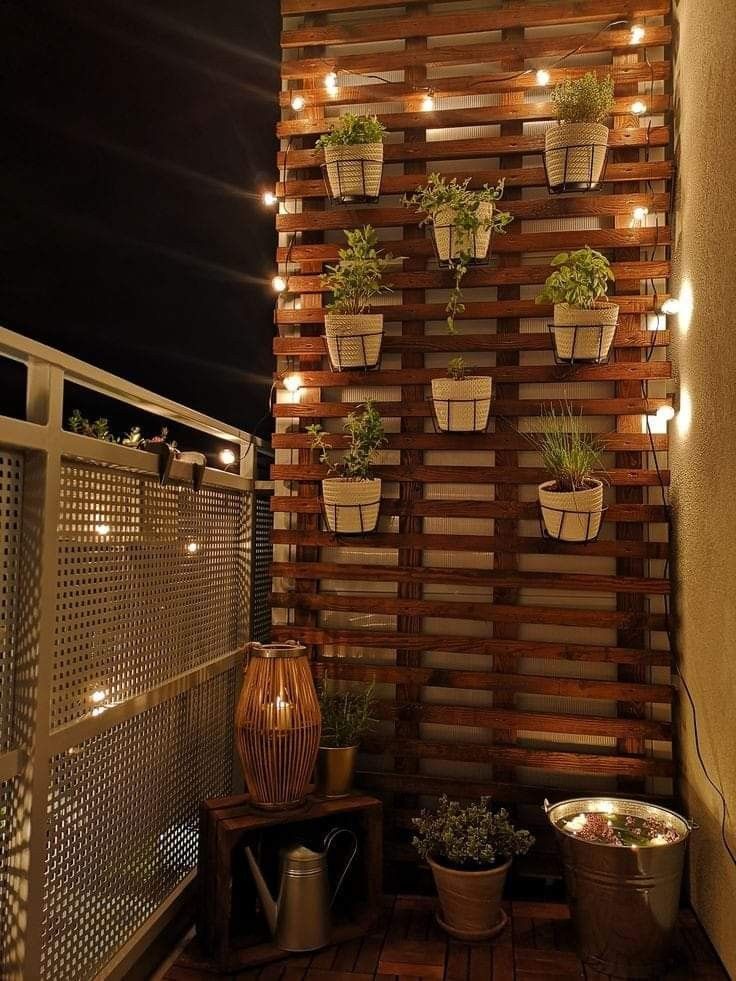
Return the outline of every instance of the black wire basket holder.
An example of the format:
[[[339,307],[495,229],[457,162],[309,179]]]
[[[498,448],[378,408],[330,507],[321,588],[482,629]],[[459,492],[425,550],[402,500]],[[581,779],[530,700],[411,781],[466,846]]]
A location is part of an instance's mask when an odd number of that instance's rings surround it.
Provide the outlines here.
[[[375,370],[379,367],[381,359],[383,340],[383,332],[364,332],[344,335],[335,334],[330,337],[325,336],[325,342],[327,350],[327,356],[332,372],[357,371],[367,372]],[[362,352],[364,364],[358,365],[345,364],[345,359],[343,355],[345,351],[346,342],[355,342],[360,341],[360,348]],[[375,360],[369,360],[366,338],[378,339],[378,350]],[[329,346],[334,343],[338,359],[334,360]]]
[[[550,194],[577,193],[593,191],[597,190],[600,184],[605,182],[609,156],[609,148],[608,143],[591,142],[580,144],[556,147],[544,150],[542,154],[547,187]],[[564,154],[562,182],[552,185],[548,165],[548,156]],[[571,167],[570,155],[571,151],[588,151],[587,170],[587,180],[573,179],[571,174],[568,179],[568,174],[573,168],[577,178],[581,169],[580,163],[576,160]],[[603,149],[603,160],[599,178],[594,176],[597,152]]]
[[[324,523],[325,530],[332,535],[338,541],[344,538],[351,539],[376,532],[378,520],[369,527],[364,510],[375,508],[375,503],[339,504],[327,504],[321,495],[320,500],[321,512]],[[341,510],[358,512],[360,523],[360,529],[353,532],[339,531],[335,530],[339,527],[338,515]],[[331,512],[332,526],[327,516]],[[379,518],[380,516],[380,499],[379,501]]]
[[[471,266],[489,266],[491,259],[494,234],[493,226],[487,230],[479,229],[472,231],[466,231],[453,224],[433,225],[431,238],[436,259],[440,268],[451,268],[453,263],[457,261],[460,257],[445,259],[440,258],[436,234],[438,230],[449,230],[449,256],[453,256],[456,246],[456,236],[459,236],[465,248],[463,252],[464,264]],[[489,235],[488,248],[483,255],[477,256],[479,236]],[[467,247],[472,242],[472,255]]]
[[[492,396],[485,398],[462,399],[438,398],[432,395],[428,398],[432,411],[431,416],[435,434],[467,434],[488,432],[491,418]],[[448,425],[452,418],[452,406],[473,404],[473,428],[461,429],[454,428],[442,429],[439,424],[437,413],[437,403],[447,408]],[[487,412],[485,424],[481,429],[476,427],[479,417],[479,403],[487,401],[490,403]]]
[[[564,544],[587,544],[597,541],[604,521],[605,514],[608,510],[607,506],[589,511],[582,511],[567,509],[560,509],[551,507],[538,501],[538,518],[542,537],[549,540],[562,542]],[[568,515],[579,520],[586,516],[586,538],[570,540],[562,537]],[[545,524],[543,513],[543,509],[561,515],[559,530],[557,535],[550,533]],[[595,534],[590,534],[596,516],[600,516]]]
[[[336,204],[377,203],[380,198],[380,193],[375,195],[369,194],[367,190],[368,186],[375,184],[375,178],[371,175],[367,178],[366,166],[380,167],[381,171],[378,182],[380,188],[384,162],[365,158],[350,158],[321,163],[321,169],[328,199]],[[356,184],[363,189],[357,193],[347,193],[356,183],[355,174],[359,170],[360,177]],[[336,178],[337,193],[335,193],[329,176],[328,166]]]
[[[603,351],[604,333],[613,327],[614,331],[619,325],[603,324],[592,324],[588,325],[580,324],[572,325],[548,323],[547,327],[552,339],[552,347],[555,363],[559,365],[590,364],[609,364],[613,341],[609,345],[607,350]],[[584,338],[589,331],[598,331],[597,346],[597,354],[590,357],[580,357],[575,354],[578,347],[578,338]],[[571,353],[569,357],[560,354],[557,341],[556,329],[573,330]]]

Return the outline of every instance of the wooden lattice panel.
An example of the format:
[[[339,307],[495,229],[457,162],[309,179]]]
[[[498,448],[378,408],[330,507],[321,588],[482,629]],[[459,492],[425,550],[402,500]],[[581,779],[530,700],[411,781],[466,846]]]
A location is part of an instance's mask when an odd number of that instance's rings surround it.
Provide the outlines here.
[[[289,287],[276,312],[278,370],[299,370],[305,387],[298,398],[283,393],[275,406],[274,636],[314,645],[315,672],[352,680],[377,680],[381,723],[360,756],[361,783],[386,797],[395,838],[393,857],[409,856],[400,843],[419,796],[489,794],[515,805],[531,804],[572,790],[671,794],[671,683],[665,618],[667,528],[653,448],[666,484],[666,433],[646,431],[642,416],[666,403],[668,333],[658,316],[669,274],[671,157],[669,0],[583,0],[579,3],[455,0],[430,5],[416,0],[282,0],[284,47],[277,257]],[[592,430],[607,434],[608,508],[601,538],[587,545],[551,542],[540,537],[535,486],[547,477],[523,432],[533,432],[542,406],[567,397]],[[444,308],[451,275],[437,268],[430,239],[399,199],[435,170],[480,184],[506,178],[505,208],[515,217],[507,235],[494,238],[492,265],[470,270],[464,281],[466,306],[455,337],[444,332]],[[344,229],[369,222],[395,253],[408,258],[388,279],[395,292],[380,303],[386,322],[382,364],[372,373],[330,371],[323,336],[323,266],[336,260]],[[547,326],[552,311],[533,302],[556,251],[589,245],[604,252],[614,264],[621,315],[610,364],[560,367],[554,363]],[[606,181],[597,193],[550,197],[540,155],[553,112],[548,88],[539,88],[532,70],[550,66],[552,84],[590,71],[614,76],[616,97]],[[383,415],[389,439],[375,472],[384,482],[379,530],[357,541],[336,541],[320,522],[319,483],[326,470],[309,451],[306,424],[321,421],[335,450],[343,448],[342,419],[368,397]],[[377,113],[388,129],[381,199],[376,206],[328,206],[314,141],[344,109]],[[494,380],[493,426],[484,434],[441,434],[434,432],[428,395],[431,379],[442,375],[453,351]],[[647,23],[644,42],[632,45],[627,23],[633,20]],[[434,89],[435,111],[419,111],[423,85]],[[633,98],[645,99],[648,116],[639,120],[628,111]],[[328,71],[339,72],[336,95],[322,85]],[[299,114],[289,108],[295,93],[307,102]],[[642,206],[650,213],[643,223],[631,217]]]

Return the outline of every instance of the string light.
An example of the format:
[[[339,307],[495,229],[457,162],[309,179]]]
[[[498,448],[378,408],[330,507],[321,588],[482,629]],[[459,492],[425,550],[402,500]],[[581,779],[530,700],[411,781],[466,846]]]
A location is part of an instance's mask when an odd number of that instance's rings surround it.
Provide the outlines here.
[[[109,524],[104,523],[96,524],[95,529],[96,534],[103,536],[108,536],[111,530]]]
[[[329,94],[334,95],[337,91],[337,76],[336,72],[332,71],[325,76],[324,83],[325,88]]]
[[[273,191],[265,191],[262,196],[263,204],[267,207],[271,207],[275,206],[278,202],[278,198]]]
[[[280,293],[286,290],[287,286],[286,280],[283,276],[279,275],[275,275],[271,281],[271,285],[275,292]]]
[[[299,112],[304,108],[306,103],[304,97],[300,95],[295,95],[291,101],[291,107],[294,111]]]
[[[186,549],[189,554],[196,554],[199,550],[199,543],[192,541],[187,544]]]
[[[222,464],[227,467],[232,466],[236,462],[237,456],[233,450],[229,448],[224,448],[219,455],[219,459]]]
[[[633,216],[634,220],[640,223],[644,221],[649,213],[649,209],[644,206],[640,206],[633,209]]]
[[[536,71],[536,81],[538,86],[544,87],[549,85],[551,78],[550,73],[547,69],[541,68]]]
[[[641,100],[636,100],[631,104],[630,109],[631,113],[635,115],[640,115],[644,114],[647,110],[647,105]]]
[[[102,703],[106,700],[108,696],[108,691],[101,689],[99,689],[92,692],[90,696],[90,700],[93,704],[98,705]]]
[[[432,89],[429,89],[421,101],[421,110],[427,112],[431,112],[434,108],[434,94]]]
[[[294,394],[300,390],[302,386],[302,377],[297,373],[292,373],[286,375],[283,379],[283,387],[290,393]]]
[[[661,312],[666,315],[677,315],[680,311],[681,306],[679,298],[674,297],[670,297],[661,305]]]
[[[639,44],[645,36],[646,32],[645,28],[639,24],[632,24],[630,31],[630,44]]]
[[[657,419],[661,422],[669,422],[674,418],[676,413],[674,407],[671,405],[663,405],[658,408],[655,414]]]

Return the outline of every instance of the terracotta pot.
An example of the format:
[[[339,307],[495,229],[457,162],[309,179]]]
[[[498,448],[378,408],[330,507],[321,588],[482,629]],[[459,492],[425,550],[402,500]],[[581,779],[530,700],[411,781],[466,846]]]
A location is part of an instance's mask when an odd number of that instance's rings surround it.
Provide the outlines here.
[[[566,303],[558,303],[554,305],[554,341],[557,357],[562,360],[603,360],[607,356],[615,336],[619,313],[619,307],[616,303],[601,302],[589,309],[582,309]]]
[[[552,126],[546,130],[544,156],[548,182],[550,190],[588,190],[596,188],[600,180],[605,162],[609,135],[608,127],[600,123],[570,122]]]
[[[429,858],[428,861],[433,874],[441,909],[437,917],[440,925],[451,935],[468,941],[488,939],[503,929],[508,920],[500,907],[508,871],[511,865],[510,859],[502,865],[485,871],[463,871],[446,867]]]
[[[368,198],[379,198],[383,165],[384,151],[382,143],[329,146],[324,148],[325,167],[330,191],[333,198],[339,201],[358,201]]]
[[[552,490],[556,482],[551,480],[539,485],[538,492],[544,526],[550,537],[567,542],[583,542],[592,540],[597,536],[602,519],[603,497],[603,483],[592,478],[588,489],[561,492]]]
[[[474,234],[455,226],[455,209],[446,207],[437,211],[432,217],[434,239],[439,262],[445,262],[457,258],[463,253],[467,253],[471,259],[482,260],[486,258],[490,245],[491,227],[478,229]],[[493,212],[493,202],[480,202],[477,214],[483,220],[490,222]]]
[[[485,430],[490,410],[492,387],[492,378],[485,376],[470,376],[460,380],[448,378],[437,378],[432,380],[432,392],[435,415],[438,428],[443,432],[481,432]]]
[[[383,314],[369,314],[351,315],[329,313],[325,314],[325,332],[330,362],[336,370],[376,367],[380,359],[384,319]]]
[[[329,799],[343,797],[348,795],[352,787],[357,755],[360,746],[356,745],[346,747],[332,747],[320,746],[317,762],[317,793]]]
[[[363,480],[337,477],[323,479],[322,486],[325,516],[329,530],[341,534],[360,534],[374,531],[378,522],[381,494],[381,478],[376,478]]]

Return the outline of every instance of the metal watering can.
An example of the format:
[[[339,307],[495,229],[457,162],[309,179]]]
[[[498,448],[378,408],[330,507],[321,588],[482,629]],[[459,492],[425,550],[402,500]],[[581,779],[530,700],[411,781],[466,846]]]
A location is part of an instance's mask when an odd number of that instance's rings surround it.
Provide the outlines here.
[[[292,952],[310,951],[326,946],[330,941],[331,908],[357,853],[357,838],[354,832],[346,828],[336,828],[327,833],[322,843],[322,852],[316,852],[301,844],[281,852],[281,874],[277,901],[273,899],[250,847],[245,848],[246,857],[255,882],[269,927],[278,946],[284,950]],[[353,847],[334,890],[330,897],[327,861],[327,855],[336,838],[343,833],[352,837]]]

